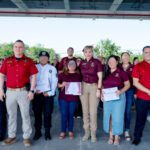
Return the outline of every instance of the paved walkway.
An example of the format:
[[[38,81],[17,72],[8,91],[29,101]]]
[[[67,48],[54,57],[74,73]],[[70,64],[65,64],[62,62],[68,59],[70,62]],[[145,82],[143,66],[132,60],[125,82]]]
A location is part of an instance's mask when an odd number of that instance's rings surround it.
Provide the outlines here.
[[[82,142],[83,131],[82,126],[82,120],[80,119],[75,119],[75,138],[74,140],[70,140],[67,136],[67,138],[63,140],[59,140],[58,135],[59,137],[60,125],[60,117],[57,106],[55,109],[53,115],[53,125],[51,133],[52,135],[52,140],[50,141],[45,141],[43,137],[38,141],[34,142],[33,140],[33,146],[30,148],[25,148],[22,142],[22,137],[20,113],[18,116],[18,128],[17,139],[17,143],[14,144],[10,146],[2,146],[0,142],[0,150],[23,150],[27,149],[36,150],[150,150],[150,123],[148,122],[147,122],[145,130],[144,130],[142,142],[139,146],[134,146],[129,142],[125,141],[123,137],[121,137],[121,142],[119,146],[109,145],[107,144],[108,136],[108,135],[103,132],[102,125],[102,112],[103,111],[99,110],[98,119],[98,133],[97,131],[98,138],[98,142],[94,143],[94,144],[90,142],[90,140],[86,142]],[[133,113],[132,128],[133,131],[135,118],[135,113]]]

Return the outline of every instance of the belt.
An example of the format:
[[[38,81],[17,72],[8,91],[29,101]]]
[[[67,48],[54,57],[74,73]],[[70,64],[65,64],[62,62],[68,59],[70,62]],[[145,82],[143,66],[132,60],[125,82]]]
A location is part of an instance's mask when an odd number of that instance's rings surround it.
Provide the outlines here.
[[[7,88],[7,90],[12,91],[26,91],[26,87],[21,87],[23,88]]]
[[[97,83],[89,83],[83,82],[83,84],[90,85],[97,85]]]

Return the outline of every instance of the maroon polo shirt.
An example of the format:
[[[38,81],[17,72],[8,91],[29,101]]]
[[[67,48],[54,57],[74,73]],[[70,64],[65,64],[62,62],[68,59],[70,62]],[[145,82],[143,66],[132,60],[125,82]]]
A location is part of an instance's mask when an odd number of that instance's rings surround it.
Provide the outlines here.
[[[98,78],[97,74],[98,72],[102,72],[102,65],[100,61],[96,59],[93,58],[88,61],[86,60],[82,60],[79,67],[80,67],[81,75],[82,73],[82,78],[83,82],[90,83],[90,84],[94,83],[98,83]]]
[[[74,60],[76,63],[76,58],[75,57],[71,58],[66,57],[62,58],[62,59],[59,64],[58,69],[60,71],[68,67],[67,66],[67,65],[70,60]]]
[[[64,74],[66,73],[61,73],[60,75],[59,73],[58,79],[58,83],[62,84],[60,83],[64,82],[81,82],[81,75],[78,73],[72,73]],[[59,100],[74,101],[75,101],[79,100],[79,96],[73,95],[66,95],[65,92],[65,88],[64,88],[60,90],[59,96]]]
[[[16,60],[15,56],[12,56],[6,59],[5,60],[3,63],[1,68],[0,69],[0,73],[5,74],[7,78],[6,85],[8,88],[21,88],[25,86],[26,84],[30,82],[30,76],[34,74],[37,74],[38,71],[33,61],[29,58],[24,55],[23,56],[21,59],[17,60]]]
[[[134,88],[133,84],[132,73],[134,66],[134,65],[130,63],[128,67],[128,68],[125,69],[123,68],[123,64],[121,64],[121,69],[123,69],[127,74],[129,78],[130,84],[130,88]]]
[[[150,89],[150,63],[145,62],[147,61],[143,61],[134,66],[133,72],[132,73],[132,77],[135,78],[139,79],[139,82],[145,87],[149,89]],[[138,89],[137,88],[137,93],[136,93],[138,98],[140,98],[144,100],[149,100],[150,102],[150,95],[149,95],[146,93]]]
[[[126,72],[119,68],[117,68],[114,72],[110,73],[103,81],[102,83],[103,85],[104,90],[106,88],[118,87],[118,89],[120,89],[124,87],[124,82],[129,80],[129,78]]]

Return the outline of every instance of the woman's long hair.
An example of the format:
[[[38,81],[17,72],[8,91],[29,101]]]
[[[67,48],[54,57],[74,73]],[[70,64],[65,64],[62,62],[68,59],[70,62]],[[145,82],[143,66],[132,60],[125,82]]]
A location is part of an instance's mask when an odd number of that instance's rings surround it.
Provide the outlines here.
[[[105,79],[109,76],[110,72],[110,68],[108,64],[109,60],[112,58],[114,58],[118,64],[117,65],[118,68],[119,64],[120,57],[115,55],[112,55],[108,57],[106,63],[104,70],[104,77],[103,75],[104,78],[102,79]]]

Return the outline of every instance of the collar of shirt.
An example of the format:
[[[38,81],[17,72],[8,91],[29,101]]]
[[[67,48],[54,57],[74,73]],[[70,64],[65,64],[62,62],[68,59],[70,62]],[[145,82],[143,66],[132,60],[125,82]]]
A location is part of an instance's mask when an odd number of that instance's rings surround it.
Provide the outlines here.
[[[148,63],[148,62],[144,60],[143,63],[146,67],[150,67],[150,63]]]
[[[86,63],[91,62],[94,60],[93,56],[89,61],[86,60],[88,59],[85,59],[85,62],[88,62]]]
[[[12,58],[16,60],[18,59],[19,60],[25,60],[27,57],[23,54],[21,58],[16,58],[15,55],[12,55]]]

